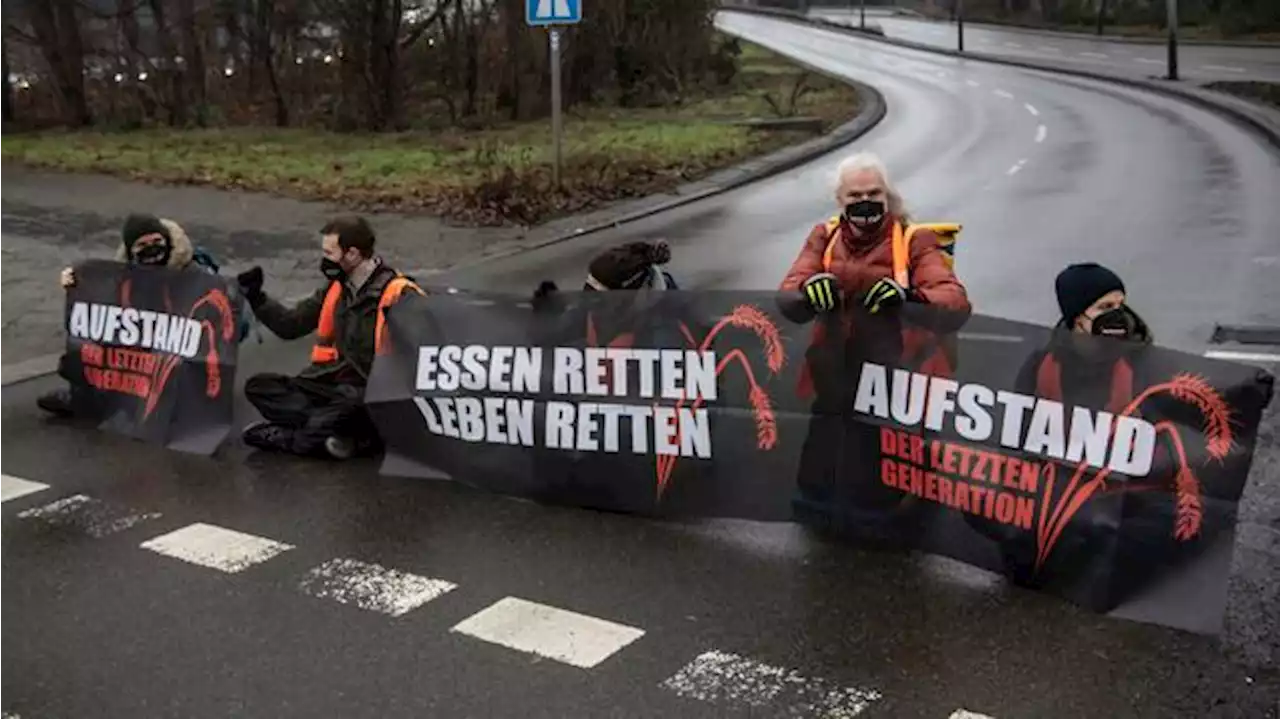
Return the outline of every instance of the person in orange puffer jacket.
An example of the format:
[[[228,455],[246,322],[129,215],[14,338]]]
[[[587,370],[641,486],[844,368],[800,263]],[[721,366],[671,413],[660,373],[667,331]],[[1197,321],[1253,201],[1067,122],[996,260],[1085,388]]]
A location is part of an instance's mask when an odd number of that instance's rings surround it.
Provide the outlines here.
[[[858,364],[865,359],[944,376],[954,372],[954,352],[949,352],[953,334],[968,318],[972,308],[964,287],[956,277],[937,234],[924,227],[907,232],[910,221],[900,194],[893,188],[884,165],[873,155],[862,154],[845,159],[837,169],[835,199],[843,211],[835,222],[815,225],[780,286],[782,314],[799,323],[819,318],[796,392],[802,397],[816,395],[799,469],[796,518],[802,522],[897,545],[909,535],[910,505],[899,490],[884,487],[864,470],[878,453],[865,424],[847,415]],[[946,311],[904,319],[899,311],[907,302],[930,305]],[[854,326],[854,314],[834,311],[855,302],[869,312]]]

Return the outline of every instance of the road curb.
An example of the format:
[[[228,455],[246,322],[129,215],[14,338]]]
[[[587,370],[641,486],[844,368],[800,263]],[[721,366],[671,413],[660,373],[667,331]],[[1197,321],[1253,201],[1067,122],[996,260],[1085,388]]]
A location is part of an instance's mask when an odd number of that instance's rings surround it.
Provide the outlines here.
[[[55,373],[62,353],[58,352],[39,356],[0,367],[0,387],[6,387],[42,377]]]
[[[979,52],[961,52],[920,43],[863,32],[855,28],[778,9],[731,7],[721,11],[774,17],[855,36],[875,42],[941,55],[1067,76],[1071,76],[1126,86],[1172,97],[1214,112],[1235,122],[1263,138],[1275,149],[1280,149],[1280,124],[1271,121],[1263,109],[1247,101],[1220,92],[1169,84],[1174,81],[1145,80],[1013,59]]]
[[[887,114],[887,106],[883,95],[873,87],[862,82],[836,77],[803,62],[788,57],[788,61],[855,88],[859,94],[861,107],[854,118],[822,136],[719,171],[723,173],[736,173],[734,177],[657,205],[638,210],[567,233],[534,243],[514,243],[510,248],[489,254],[471,261],[450,266],[441,272],[451,272],[471,268],[534,250],[558,244],[621,226],[699,201],[720,195],[752,183],[787,171],[854,141],[875,127]],[[688,187],[702,183],[691,183]]]

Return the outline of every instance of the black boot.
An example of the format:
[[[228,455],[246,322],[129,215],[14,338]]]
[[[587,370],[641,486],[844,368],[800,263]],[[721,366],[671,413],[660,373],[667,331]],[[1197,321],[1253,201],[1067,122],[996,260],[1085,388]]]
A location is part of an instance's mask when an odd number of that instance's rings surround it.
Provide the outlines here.
[[[69,388],[62,388],[44,394],[37,399],[37,404],[40,409],[60,417],[70,417],[75,414],[75,410],[71,392]]]
[[[284,452],[292,452],[293,438],[293,431],[286,427],[263,420],[259,420],[246,426],[242,433],[242,439],[246,445],[265,451]]]

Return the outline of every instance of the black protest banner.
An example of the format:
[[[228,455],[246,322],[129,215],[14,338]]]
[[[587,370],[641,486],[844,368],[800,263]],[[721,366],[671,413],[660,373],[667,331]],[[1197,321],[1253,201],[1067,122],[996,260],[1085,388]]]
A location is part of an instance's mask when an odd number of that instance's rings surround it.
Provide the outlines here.
[[[1238,505],[1248,475],[1261,412],[1271,397],[1271,377],[1255,370],[1143,344],[1052,333],[1043,328],[980,316],[954,317],[912,305],[887,318],[850,312],[806,324],[788,321],[771,293],[569,293],[537,310],[516,298],[493,295],[450,295],[409,298],[388,312],[394,350],[376,362],[366,401],[388,445],[387,473],[448,477],[491,490],[580,506],[658,516],[719,516],[804,522],[849,538],[937,553],[1012,576],[1018,583],[1069,598],[1096,611],[1209,632],[1219,629]]]
[[[501,492],[584,507],[665,516],[742,516],[778,520],[788,519],[794,457],[778,451],[777,414],[770,397],[784,387],[786,348],[761,294],[749,298],[678,293],[653,294],[639,300],[615,294],[574,293],[553,310],[535,310],[515,297],[477,294],[406,298],[387,313],[394,350],[376,361],[365,400],[388,448],[384,471],[421,476],[441,472],[457,480]]]
[[[203,272],[132,266],[116,262],[94,260],[75,267],[77,283],[67,291],[66,311],[67,349],[59,372],[71,383],[78,415],[96,419],[104,429],[189,452],[211,455],[230,431],[237,345],[235,341],[236,320],[225,279]]]

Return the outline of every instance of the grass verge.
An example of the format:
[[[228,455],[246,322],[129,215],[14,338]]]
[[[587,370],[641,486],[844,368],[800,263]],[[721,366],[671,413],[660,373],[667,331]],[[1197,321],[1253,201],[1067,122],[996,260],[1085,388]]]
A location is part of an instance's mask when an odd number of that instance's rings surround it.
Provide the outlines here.
[[[6,136],[2,149],[4,162],[64,171],[106,173],[147,181],[206,185],[330,201],[356,208],[430,212],[467,224],[533,223],[592,208],[611,201],[664,191],[723,167],[813,136],[811,131],[753,129],[733,124],[737,120],[799,116],[820,118],[824,131],[852,118],[858,110],[858,96],[850,86],[810,73],[761,47],[743,44],[737,74],[723,86],[698,91],[672,107],[624,110],[602,107],[575,109],[565,116],[562,189],[552,188],[550,120],[492,126],[484,129],[382,134],[338,134],[316,130],[251,128],[196,130],[155,129],[127,132],[47,132]]]

